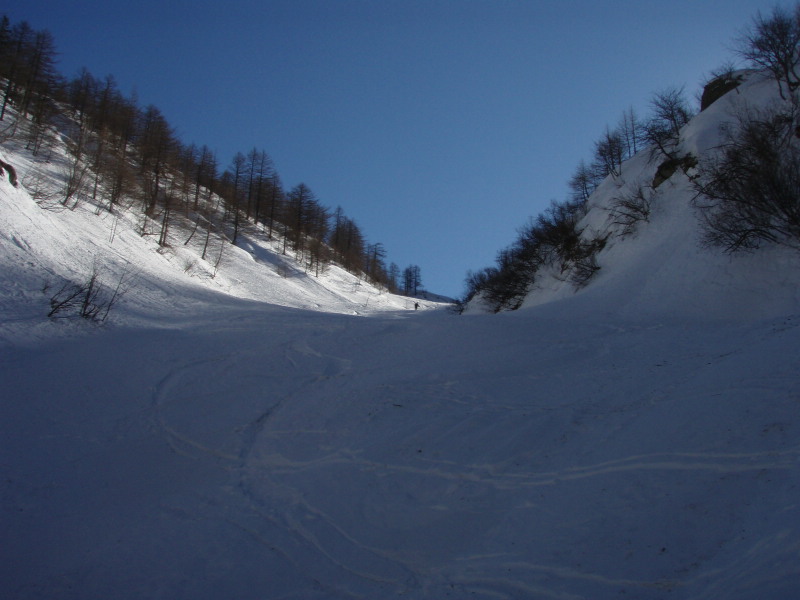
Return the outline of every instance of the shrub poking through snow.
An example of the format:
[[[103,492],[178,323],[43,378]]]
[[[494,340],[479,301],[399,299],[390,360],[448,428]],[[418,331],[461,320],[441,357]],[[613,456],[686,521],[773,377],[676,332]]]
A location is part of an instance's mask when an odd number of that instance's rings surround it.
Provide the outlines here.
[[[124,293],[124,284],[128,274],[123,274],[114,289],[110,290],[98,280],[98,272],[95,267],[83,283],[77,283],[70,281],[65,282],[50,298],[50,310],[47,316],[51,318],[60,318],[78,316],[99,323],[104,323],[115,304]],[[46,292],[49,286],[45,286]]]
[[[607,235],[586,240],[578,223],[586,213],[586,205],[581,201],[565,202],[552,202],[549,208],[518,231],[518,239],[511,246],[499,252],[496,266],[469,275],[466,281],[467,292],[461,306],[465,306],[473,298],[479,295],[485,304],[493,311],[514,310],[520,307],[542,268],[551,267],[561,277],[568,278],[578,287],[585,285],[600,269],[595,256],[606,245]]]
[[[632,234],[636,230],[636,225],[640,222],[649,222],[651,211],[651,193],[643,188],[643,186],[638,186],[633,190],[625,193],[614,199],[610,210],[612,222],[622,228],[619,234],[622,238]]]
[[[800,106],[796,99],[779,108],[762,112],[750,111],[739,118],[738,126],[728,130],[726,143],[719,154],[701,162],[695,184],[698,194],[694,203],[700,208],[705,230],[705,239],[708,244],[722,247],[728,252],[756,249],[765,242],[777,243],[800,249],[800,148],[797,137],[799,129]]]

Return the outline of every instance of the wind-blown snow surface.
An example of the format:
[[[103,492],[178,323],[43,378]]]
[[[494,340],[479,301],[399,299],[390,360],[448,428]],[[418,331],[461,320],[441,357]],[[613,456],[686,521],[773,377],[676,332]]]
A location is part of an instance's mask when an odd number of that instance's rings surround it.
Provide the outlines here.
[[[692,599],[786,599],[800,596],[800,313],[798,256],[775,248],[749,257],[724,257],[696,247],[697,231],[680,181],[670,181],[671,194],[637,236],[609,246],[598,279],[577,294],[556,285],[533,293],[528,308],[510,314],[457,317],[445,310],[367,312],[373,304],[345,298],[343,308],[326,313],[307,309],[332,307],[324,291],[305,307],[222,293],[172,271],[158,271],[142,251],[122,257],[140,265],[138,280],[105,328],[72,321],[48,322],[40,275],[68,268],[56,262],[62,247],[75,256],[87,241],[56,221],[86,228],[74,213],[55,217],[0,180],[3,276],[0,378],[2,386],[0,591],[9,598],[329,599],[426,598]],[[35,231],[51,218],[53,247]]]

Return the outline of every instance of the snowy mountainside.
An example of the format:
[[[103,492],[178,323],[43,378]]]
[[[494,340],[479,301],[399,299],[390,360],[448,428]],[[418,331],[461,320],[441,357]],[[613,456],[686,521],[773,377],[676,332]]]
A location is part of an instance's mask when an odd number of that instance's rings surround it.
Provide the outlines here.
[[[283,257],[254,236],[225,251],[217,276],[190,245],[159,253],[153,238],[140,236],[135,223],[83,208],[58,213],[40,207],[25,191],[0,180],[0,596],[17,599],[331,600],[505,598],[593,600],[774,600],[800,597],[800,313],[797,257],[778,248],[732,258],[700,247],[685,181],[678,175],[661,185],[651,220],[601,250],[599,274],[577,293],[558,272],[538,280],[522,311],[458,317],[447,310],[414,310],[410,300],[383,294],[333,268],[319,278],[292,274]],[[83,279],[95,263],[109,286],[127,272],[133,281],[105,328],[81,320],[47,320],[49,290],[62,279]],[[608,181],[595,195],[583,225],[602,233],[609,227],[607,206],[616,189]],[[683,135],[685,147],[714,144],[714,126],[700,128],[696,119]],[[625,165],[624,177],[652,177],[653,167],[640,156]],[[27,175],[25,155],[6,149],[0,157]],[[722,118],[714,105],[700,116],[712,122]]]
[[[650,148],[641,151],[623,164],[619,177],[607,177],[589,198],[586,215],[579,224],[583,239],[604,238],[607,245],[596,255],[599,271],[584,287],[576,288],[568,272],[562,272],[556,267],[540,270],[521,307],[529,308],[559,300],[570,300],[576,311],[589,310],[636,318],[658,318],[659,314],[680,317],[732,319],[775,316],[796,310],[800,303],[800,254],[784,247],[766,246],[753,253],[726,254],[719,248],[703,246],[700,217],[691,200],[697,195],[688,176],[680,169],[654,190],[651,186],[662,158],[651,158]],[[745,110],[768,107],[779,100],[776,81],[759,73],[750,73],[739,87],[723,96],[697,115],[683,128],[675,154],[703,158],[716,151],[723,140],[722,128],[731,123]],[[631,235],[621,236],[621,226],[613,220],[614,201],[639,189],[646,190],[652,211],[648,222],[638,222]],[[480,311],[483,305],[478,297],[469,308],[469,312]]]
[[[218,295],[281,306],[350,314],[368,314],[376,311],[413,309],[414,300],[388,293],[332,264],[318,277],[306,272],[289,256],[282,256],[279,240],[268,241],[262,231],[245,230],[236,245],[213,246],[206,261],[201,258],[198,245],[182,244],[190,232],[178,232],[171,248],[159,248],[154,238],[140,235],[141,217],[134,209],[112,214],[83,202],[71,211],[56,201],[35,201],[23,185],[14,187],[5,176],[0,181],[0,252],[2,288],[0,303],[4,316],[3,328],[13,337],[15,328],[52,329],[38,318],[49,311],[48,300],[64,281],[83,282],[96,270],[103,285],[112,290],[121,279],[126,292],[111,314],[111,322],[121,323],[150,316],[191,312],[194,306]],[[57,181],[59,175],[59,153],[48,163],[35,162],[17,147],[0,149],[0,159],[14,166],[21,182],[48,176]],[[442,302],[419,300],[426,307],[439,306]]]

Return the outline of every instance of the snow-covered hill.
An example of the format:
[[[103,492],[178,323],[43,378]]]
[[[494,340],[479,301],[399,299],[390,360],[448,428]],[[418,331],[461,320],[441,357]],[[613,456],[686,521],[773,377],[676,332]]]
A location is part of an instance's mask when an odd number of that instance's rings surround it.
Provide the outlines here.
[[[556,277],[541,281],[520,312],[459,317],[446,310],[419,310],[332,269],[321,279],[286,274],[286,263],[254,236],[230,251],[215,278],[187,249],[158,254],[149,240],[92,212],[43,210],[23,191],[0,179],[0,415],[0,592],[7,598],[334,599],[431,598],[712,599],[782,599],[800,596],[800,271],[796,255],[778,248],[733,258],[700,247],[686,182],[678,176],[662,185],[650,222],[602,250],[598,276],[579,292]],[[112,286],[125,271],[133,281],[104,328],[79,320],[48,320],[45,283],[84,277],[95,263]],[[685,129],[684,144],[712,144],[725,105],[720,100]],[[608,226],[600,189],[584,224],[602,230]],[[625,166],[626,177],[647,176],[651,166],[638,157]],[[5,148],[2,159],[26,169],[24,154]]]
[[[680,169],[653,191],[651,186],[662,158],[652,156],[648,147],[624,163],[619,177],[608,177],[589,198],[586,215],[579,224],[584,239],[603,238],[608,242],[596,256],[599,270],[585,287],[576,287],[568,272],[561,272],[558,265],[540,271],[521,308],[570,299],[576,312],[587,311],[631,317],[658,318],[662,315],[711,319],[744,319],[779,315],[796,310],[800,303],[800,252],[782,247],[767,246],[754,253],[727,254],[716,248],[706,248],[702,243],[701,220],[691,201],[697,194],[687,174]],[[680,156],[706,157],[723,143],[723,129],[748,110],[763,109],[779,102],[778,87],[774,79],[761,73],[748,72],[739,87],[724,95],[684,126],[674,153]],[[614,218],[614,204],[619,198],[631,195],[641,187],[646,190],[651,210],[649,221],[636,224],[632,235],[620,235],[624,229]],[[483,307],[480,298],[475,299],[468,311],[480,311]]]
[[[330,266],[319,276],[304,271],[292,257],[282,255],[282,243],[254,230],[245,231],[236,246],[215,244],[204,261],[199,254],[200,247],[182,244],[191,231],[175,233],[175,244],[168,248],[160,248],[153,237],[143,237],[138,230],[142,216],[134,210],[110,213],[83,202],[71,211],[55,200],[34,199],[24,185],[12,186],[7,177],[0,180],[0,254],[2,262],[0,305],[5,317],[4,327],[13,338],[20,332],[9,323],[18,323],[25,331],[54,328],[53,324],[39,318],[49,311],[49,299],[64,281],[83,282],[96,270],[103,285],[113,290],[121,279],[126,292],[111,314],[111,322],[118,324],[140,317],[164,319],[167,315],[191,312],[199,302],[218,301],[225,297],[259,301],[267,304],[350,314],[372,313],[376,311],[414,309],[414,300],[387,293],[335,265]],[[47,163],[36,161],[19,147],[9,142],[0,152],[0,160],[14,165],[20,182],[38,181],[44,178],[58,179],[63,158],[57,150]],[[435,302],[422,302],[426,307],[437,306]]]

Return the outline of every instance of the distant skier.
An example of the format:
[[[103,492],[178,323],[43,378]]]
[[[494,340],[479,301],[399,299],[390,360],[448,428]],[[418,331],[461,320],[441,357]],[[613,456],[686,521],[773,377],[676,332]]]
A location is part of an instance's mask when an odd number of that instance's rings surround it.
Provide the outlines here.
[[[414,306],[415,311],[419,309],[419,305],[420,306],[418,302],[416,302],[415,301]]]

